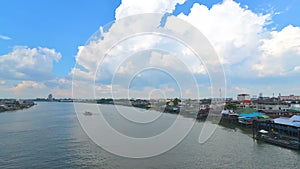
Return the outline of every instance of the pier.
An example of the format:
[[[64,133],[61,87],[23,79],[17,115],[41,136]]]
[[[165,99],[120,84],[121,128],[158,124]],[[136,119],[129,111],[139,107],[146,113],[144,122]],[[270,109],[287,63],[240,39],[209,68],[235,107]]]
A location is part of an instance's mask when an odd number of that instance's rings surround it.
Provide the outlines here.
[[[269,119],[265,120],[263,119],[259,120],[255,120],[253,123],[253,136],[255,139],[264,141],[272,144],[277,145],[288,148],[300,150],[300,116],[296,115],[295,115],[290,118],[282,117],[274,119]]]

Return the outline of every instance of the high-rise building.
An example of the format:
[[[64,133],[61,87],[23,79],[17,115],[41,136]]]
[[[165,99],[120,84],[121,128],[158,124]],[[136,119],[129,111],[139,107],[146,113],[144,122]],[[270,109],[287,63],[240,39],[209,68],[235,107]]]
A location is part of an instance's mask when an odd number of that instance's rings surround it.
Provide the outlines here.
[[[48,95],[48,100],[51,101],[53,100],[53,95],[51,94]]]

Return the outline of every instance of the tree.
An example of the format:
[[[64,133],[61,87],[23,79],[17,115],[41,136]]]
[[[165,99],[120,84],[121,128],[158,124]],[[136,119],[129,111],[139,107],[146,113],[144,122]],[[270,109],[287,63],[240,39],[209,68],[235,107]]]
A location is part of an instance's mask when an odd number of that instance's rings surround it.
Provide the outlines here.
[[[225,109],[234,110],[238,109],[237,108],[237,106],[236,105],[231,103],[227,103],[225,106]]]
[[[181,100],[177,98],[176,97],[173,101],[174,105],[176,105],[176,107],[179,103],[180,101],[181,103]]]

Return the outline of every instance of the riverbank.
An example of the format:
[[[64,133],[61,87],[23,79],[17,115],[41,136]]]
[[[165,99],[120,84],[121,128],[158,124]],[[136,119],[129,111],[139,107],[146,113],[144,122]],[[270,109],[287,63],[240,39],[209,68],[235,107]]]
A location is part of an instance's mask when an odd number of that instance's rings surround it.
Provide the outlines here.
[[[4,100],[0,100],[0,113],[3,112],[11,111],[20,110],[24,109],[29,108],[35,105],[35,103],[31,100],[23,100],[7,99],[2,99]]]

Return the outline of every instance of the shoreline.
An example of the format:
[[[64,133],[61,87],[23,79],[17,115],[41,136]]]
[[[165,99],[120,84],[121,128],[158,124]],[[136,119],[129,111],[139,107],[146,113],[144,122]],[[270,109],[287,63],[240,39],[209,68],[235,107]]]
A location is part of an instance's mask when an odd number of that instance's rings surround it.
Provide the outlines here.
[[[27,109],[34,106],[35,105],[36,105],[33,101],[25,100],[20,101],[10,100],[1,100],[0,103],[0,113],[15,111],[20,110]]]
[[[33,104],[33,106],[20,108],[12,109],[4,110],[0,110],[0,113],[3,113],[16,111],[21,110],[28,109],[34,106]]]

